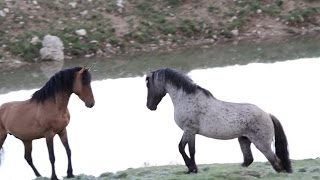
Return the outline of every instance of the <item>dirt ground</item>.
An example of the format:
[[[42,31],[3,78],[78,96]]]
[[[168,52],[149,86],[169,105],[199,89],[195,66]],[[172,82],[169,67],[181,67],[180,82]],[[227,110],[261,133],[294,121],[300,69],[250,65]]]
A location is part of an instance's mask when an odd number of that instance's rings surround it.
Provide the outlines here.
[[[116,0],[97,0],[93,1],[85,0],[66,1],[52,0],[39,1],[35,0],[5,0],[0,3],[0,9],[6,16],[0,15],[0,65],[1,69],[19,67],[27,64],[39,62],[36,50],[33,55],[29,39],[35,34],[39,34],[40,38],[46,33],[61,35],[65,43],[65,54],[68,59],[97,56],[108,58],[120,54],[133,54],[137,52],[164,51],[170,51],[174,49],[200,45],[214,45],[220,43],[232,42],[244,39],[255,40],[270,40],[290,36],[297,36],[320,31],[320,1],[314,0],[267,0],[263,1],[257,0],[222,0],[218,1],[212,0],[155,0],[151,1],[145,0],[125,0],[122,7],[118,6]],[[84,38],[75,36],[74,31],[81,28],[87,29],[89,35]],[[31,60],[27,60],[26,54],[31,54]],[[98,43],[93,45],[93,40]]]

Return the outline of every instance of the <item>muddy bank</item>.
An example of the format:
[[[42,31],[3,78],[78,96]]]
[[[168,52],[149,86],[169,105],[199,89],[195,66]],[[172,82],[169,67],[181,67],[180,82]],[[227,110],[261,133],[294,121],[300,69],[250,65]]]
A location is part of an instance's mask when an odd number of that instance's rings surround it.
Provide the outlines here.
[[[7,67],[18,67],[30,63],[36,63],[40,61],[39,49],[41,48],[41,41],[34,41],[35,38],[41,40],[47,33],[60,37],[64,44],[65,59],[72,59],[98,57],[108,59],[120,55],[127,54],[131,55],[146,52],[170,51],[192,46],[212,46],[223,43],[236,43],[240,40],[256,41],[275,40],[319,32],[320,17],[319,12],[320,3],[316,1],[294,0],[284,1],[280,0],[274,1],[262,1],[256,0],[244,1],[240,0],[232,1],[225,0],[214,2],[207,0],[196,1],[192,0],[168,0],[151,2],[146,0],[126,0],[122,1],[112,0],[107,1],[99,0],[74,1],[70,2],[46,0],[42,1],[16,0],[5,0],[0,3],[0,66]]]

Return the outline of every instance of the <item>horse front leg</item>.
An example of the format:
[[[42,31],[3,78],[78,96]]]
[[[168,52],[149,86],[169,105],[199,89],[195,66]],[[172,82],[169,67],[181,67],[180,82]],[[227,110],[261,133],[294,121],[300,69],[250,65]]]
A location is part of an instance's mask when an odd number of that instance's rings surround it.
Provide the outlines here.
[[[188,172],[186,173],[197,173],[197,166],[196,166],[194,157],[195,153],[195,134],[190,133],[186,132],[184,132],[184,133],[179,144],[179,151],[181,154],[187,167],[188,167]],[[191,158],[188,157],[185,151],[185,147],[188,142],[190,156]]]
[[[53,140],[54,134],[50,133],[50,134],[46,136],[46,141],[49,154],[49,158],[51,163],[52,168],[52,172],[51,179],[54,180],[58,180],[57,175],[56,177],[55,167],[54,162],[55,164],[55,158],[54,151]]]
[[[3,149],[2,147],[6,139],[7,135],[6,131],[5,133],[4,131],[3,129],[3,131],[0,135],[0,165],[1,163],[1,159],[3,155],[4,154]]]
[[[67,178],[71,178],[74,177],[73,172],[73,170],[71,160],[71,152],[68,141],[67,132],[66,127],[63,131],[58,134],[63,145],[64,145],[68,158],[68,165],[67,174]]]
[[[29,165],[33,170],[36,176],[38,177],[42,176],[40,174],[35,167],[33,163],[32,156],[31,157],[32,149],[32,141],[23,141],[25,149],[25,153],[24,157],[27,162]]]

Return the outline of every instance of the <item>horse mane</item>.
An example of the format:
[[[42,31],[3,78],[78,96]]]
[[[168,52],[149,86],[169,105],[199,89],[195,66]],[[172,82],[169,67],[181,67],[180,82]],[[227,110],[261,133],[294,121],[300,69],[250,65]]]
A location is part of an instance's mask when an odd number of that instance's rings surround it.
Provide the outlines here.
[[[39,103],[43,102],[49,98],[56,96],[54,95],[56,94],[64,91],[68,91],[72,92],[74,77],[75,79],[75,72],[79,71],[83,68],[81,67],[73,67],[75,68],[65,69],[60,71],[53,75],[46,83],[43,87],[35,92],[34,93],[31,98],[31,101],[35,101]],[[91,76],[89,72],[90,71],[85,71],[85,72],[82,78],[82,83],[87,84],[91,83]]]
[[[159,69],[158,71],[154,71],[159,75],[164,77],[165,83],[169,82],[173,85],[177,87],[178,89],[182,89],[188,94],[195,94],[197,90],[199,90],[203,92],[207,97],[211,97],[214,98],[210,91],[207,90],[194,83],[192,79],[186,75],[176,70],[170,68],[166,68],[164,69]],[[154,72],[153,75],[155,74]]]

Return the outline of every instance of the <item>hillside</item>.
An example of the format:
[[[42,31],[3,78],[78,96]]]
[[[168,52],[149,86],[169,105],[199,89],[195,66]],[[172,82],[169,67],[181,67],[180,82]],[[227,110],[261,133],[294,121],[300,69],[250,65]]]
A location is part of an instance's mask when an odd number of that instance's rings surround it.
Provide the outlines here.
[[[320,2],[316,0],[244,0],[222,0],[218,1],[210,0],[75,0],[71,1],[51,0],[2,0],[0,4],[0,60],[3,66],[8,62],[36,62],[39,58],[39,50],[42,46],[40,41],[47,33],[61,38],[64,44],[64,51],[67,58],[91,57],[93,56],[108,57],[120,54],[147,51],[166,51],[187,46],[200,45],[211,45],[228,41],[237,41],[242,39],[267,40],[295,35],[300,35],[320,31]],[[80,35],[76,32],[86,32]]]
[[[141,179],[146,180],[214,180],[226,180],[224,179],[233,180],[240,180],[244,179],[249,180],[253,179],[270,180],[284,180],[282,179],[299,180],[303,179],[306,180],[312,180],[320,178],[320,159],[308,159],[306,160],[295,160],[292,162],[293,170],[294,172],[289,174],[285,173],[276,173],[272,168],[270,164],[266,162],[255,162],[248,168],[244,168],[239,165],[241,164],[216,164],[200,165],[198,166],[199,172],[196,174],[185,174],[184,171],[186,171],[186,167],[181,165],[160,166],[156,167],[146,167],[135,169],[130,168],[124,171],[120,171],[116,173],[104,173],[97,177],[86,175],[80,175],[75,178],[71,178],[70,180],[114,180],[118,179],[125,180]],[[35,180],[43,180],[48,178],[38,178]]]

